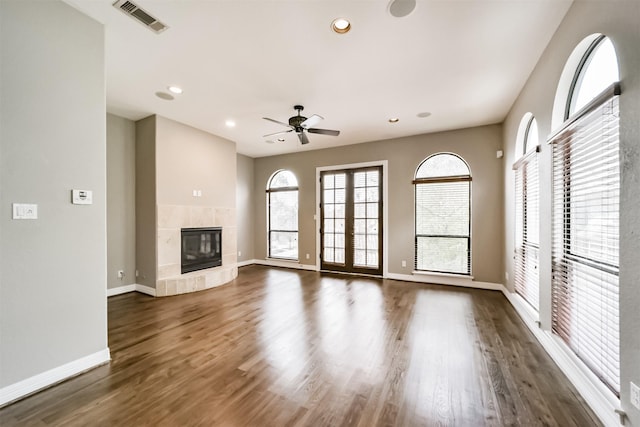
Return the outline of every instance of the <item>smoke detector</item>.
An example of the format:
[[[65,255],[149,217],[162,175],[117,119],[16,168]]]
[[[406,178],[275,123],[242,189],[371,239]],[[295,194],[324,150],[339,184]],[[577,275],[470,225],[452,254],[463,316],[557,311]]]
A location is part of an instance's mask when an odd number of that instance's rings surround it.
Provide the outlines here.
[[[136,20],[148,28],[156,33],[161,33],[169,27],[155,18],[139,6],[128,0],[117,0],[113,5],[113,6]]]

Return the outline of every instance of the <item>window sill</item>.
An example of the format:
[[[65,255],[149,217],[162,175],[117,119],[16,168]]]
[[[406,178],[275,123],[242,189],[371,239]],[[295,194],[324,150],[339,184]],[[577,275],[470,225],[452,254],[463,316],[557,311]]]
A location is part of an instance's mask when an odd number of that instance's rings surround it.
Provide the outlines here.
[[[451,273],[445,273],[431,272],[415,270],[412,271],[412,275],[416,275],[428,277],[441,278],[445,277],[458,279],[463,280],[473,281],[474,277],[470,275],[459,274]]]
[[[298,259],[280,258],[270,257],[266,257],[265,260],[270,261],[280,262],[291,263],[299,264],[299,260]]]

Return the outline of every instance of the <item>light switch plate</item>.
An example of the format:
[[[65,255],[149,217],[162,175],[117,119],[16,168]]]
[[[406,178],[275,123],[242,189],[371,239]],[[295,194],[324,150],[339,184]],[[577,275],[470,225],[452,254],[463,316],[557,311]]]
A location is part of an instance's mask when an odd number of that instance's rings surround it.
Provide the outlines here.
[[[92,203],[92,191],[90,190],[74,190],[76,189],[72,190],[72,204],[91,205]]]
[[[13,212],[12,219],[37,219],[38,217],[37,209],[38,205],[36,204],[31,204],[13,203],[12,206]]]

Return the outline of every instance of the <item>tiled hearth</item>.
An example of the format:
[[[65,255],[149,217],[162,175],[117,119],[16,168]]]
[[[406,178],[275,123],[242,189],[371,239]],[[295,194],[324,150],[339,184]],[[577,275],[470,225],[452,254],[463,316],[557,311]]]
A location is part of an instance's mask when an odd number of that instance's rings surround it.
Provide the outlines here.
[[[157,267],[156,296],[167,296],[198,291],[225,284],[237,277],[237,233],[235,209],[229,208],[198,206],[168,205],[157,205]],[[181,229],[195,227],[222,227],[222,266],[181,274]]]

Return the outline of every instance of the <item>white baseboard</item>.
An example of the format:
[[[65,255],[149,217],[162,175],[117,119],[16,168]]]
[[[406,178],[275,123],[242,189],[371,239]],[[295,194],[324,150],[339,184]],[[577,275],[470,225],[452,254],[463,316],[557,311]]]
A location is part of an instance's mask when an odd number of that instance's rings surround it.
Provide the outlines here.
[[[104,364],[110,362],[110,353],[108,348],[44,372],[0,389],[0,407],[27,396],[45,388]]]
[[[490,290],[501,290],[504,288],[502,284],[487,282],[477,281],[467,278],[448,276],[411,275],[405,274],[389,273],[386,278],[395,280],[434,284],[457,286],[471,288]]]
[[[516,294],[510,292],[504,287],[503,292],[520,317],[556,364],[573,385],[605,426],[616,427],[620,426],[620,419],[615,410],[620,408],[620,401],[577,357],[562,340],[555,336],[549,331],[545,331],[538,326],[537,317],[534,310]]]
[[[136,284],[129,284],[131,285],[126,285],[114,288],[108,288],[107,291],[107,297],[109,297],[126,293],[136,291]]]
[[[241,267],[254,264],[256,263],[256,260],[252,259],[248,259],[250,260],[240,261],[242,262],[237,262],[237,267]]]
[[[306,270],[317,271],[316,265],[302,264],[296,261],[286,261],[271,259],[263,259],[265,260],[257,259],[253,259],[249,264],[254,264],[270,266],[297,269]]]
[[[136,284],[135,285],[135,290],[138,292],[155,297],[156,295],[156,289],[144,285]]]
[[[152,288],[144,285],[136,284],[132,284],[114,288],[107,288],[107,297],[109,297],[135,291],[137,292],[156,297],[156,292],[155,288]]]

